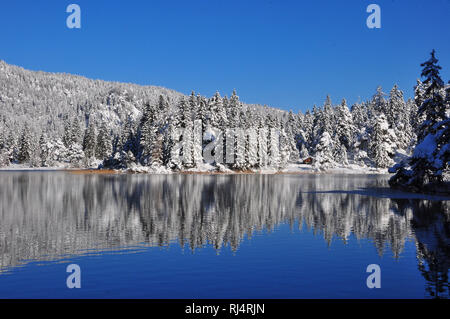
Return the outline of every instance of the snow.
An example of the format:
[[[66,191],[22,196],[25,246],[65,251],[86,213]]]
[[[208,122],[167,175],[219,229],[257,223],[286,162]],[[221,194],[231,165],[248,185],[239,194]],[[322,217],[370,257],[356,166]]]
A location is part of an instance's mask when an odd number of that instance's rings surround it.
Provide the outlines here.
[[[379,169],[359,166],[355,164],[351,164],[344,166],[340,166],[328,169],[318,170],[310,165],[289,163],[285,168],[280,170],[268,167],[257,169],[253,169],[246,171],[238,171],[229,169],[221,164],[214,165],[206,163],[202,163],[198,167],[182,170],[181,173],[197,173],[240,174],[244,173],[257,174],[315,174],[319,173],[330,174],[387,174],[387,169]],[[158,169],[153,169],[148,167],[136,166],[126,171],[139,173],[162,174],[169,174],[178,173],[178,171],[173,171],[162,167]]]
[[[226,174],[249,172],[259,174],[292,173],[386,173],[385,169],[375,168],[389,166],[397,157],[395,150],[401,146],[406,149],[415,136],[397,136],[398,128],[405,128],[411,121],[411,109],[395,86],[395,115],[400,111],[406,114],[392,123],[387,107],[391,101],[386,100],[380,87],[372,100],[354,105],[350,111],[344,99],[339,105],[333,105],[328,95],[323,107],[314,107],[312,112],[295,114],[266,106],[250,105],[240,102],[235,90],[229,98],[218,93],[209,98],[193,93],[188,97],[169,89],[91,80],[67,74],[37,73],[3,63],[0,74],[0,119],[9,119],[0,123],[0,166],[18,162],[60,168],[86,168],[99,167],[141,173],[169,174],[173,172],[202,173],[206,172]],[[213,164],[206,164],[207,158],[202,152],[202,146],[215,139]],[[313,157],[313,165],[295,164],[309,157]],[[223,144],[235,147],[235,155],[223,149]],[[233,139],[241,135],[249,138],[239,139],[234,146]],[[17,156],[19,150],[25,150],[25,156]],[[27,133],[31,137],[18,139]],[[178,134],[181,129],[187,130],[182,134]],[[24,129],[30,124],[30,132]]]
[[[424,158],[431,159],[434,151],[436,148],[436,140],[435,135],[429,134],[424,139],[421,143],[417,145],[414,151],[413,156],[413,157],[420,158]]]
[[[279,170],[269,167],[258,169],[254,169],[246,171],[238,171],[229,169],[221,164],[214,165],[206,163],[203,163],[194,168],[186,169],[182,171],[171,170],[163,166],[157,167],[151,167],[139,165],[134,165],[126,169],[120,170],[116,170],[116,172],[131,173],[156,174],[192,173],[200,173],[237,174],[247,173],[254,174],[315,174],[319,173],[324,174],[387,174],[387,169],[379,169],[361,166],[353,164],[339,166],[328,169],[318,170],[311,165],[290,163],[284,168]],[[58,166],[39,168],[32,168],[19,164],[11,164],[10,166],[0,168],[0,171],[44,171],[79,170],[75,168],[69,168],[62,164]]]
[[[63,165],[48,167],[30,167],[26,165],[18,164],[11,164],[8,166],[4,167],[0,167],[0,171],[57,171],[64,170],[67,168]]]

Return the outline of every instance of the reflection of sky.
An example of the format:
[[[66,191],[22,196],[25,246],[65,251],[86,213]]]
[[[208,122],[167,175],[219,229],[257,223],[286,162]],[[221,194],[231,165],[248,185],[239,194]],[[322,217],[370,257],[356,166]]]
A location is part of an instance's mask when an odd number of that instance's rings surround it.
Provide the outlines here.
[[[369,240],[357,240],[351,235],[346,245],[340,240],[335,240],[330,248],[320,236],[314,236],[311,231],[291,231],[289,225],[283,223],[271,234],[263,233],[243,242],[238,251],[234,252],[228,248],[222,249],[219,254],[210,246],[196,250],[193,254],[187,246],[184,250],[177,245],[164,248],[151,248],[133,253],[116,255],[110,253],[94,256],[72,258],[61,263],[32,263],[23,268],[15,269],[11,275],[0,276],[0,297],[114,298],[319,298],[422,298],[424,294],[424,280],[417,269],[415,247],[412,241],[407,242],[401,258],[395,260],[389,252],[381,258]],[[69,263],[78,263],[82,270],[82,290],[70,290],[65,287],[66,274],[65,269]],[[377,290],[367,288],[365,283],[368,275],[365,271],[367,266],[372,263],[380,264],[382,273],[382,288]]]

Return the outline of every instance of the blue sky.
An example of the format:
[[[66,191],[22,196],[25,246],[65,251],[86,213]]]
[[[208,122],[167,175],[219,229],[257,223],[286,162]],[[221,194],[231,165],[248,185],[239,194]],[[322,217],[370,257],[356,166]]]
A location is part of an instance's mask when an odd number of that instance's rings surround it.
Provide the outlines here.
[[[371,97],[379,84],[387,93],[396,82],[408,97],[413,94],[413,86],[421,71],[420,63],[427,59],[433,47],[443,68],[441,75],[446,82],[450,79],[450,0],[417,1],[411,0],[370,1],[358,0],[334,1],[242,0],[138,1],[105,0],[37,1],[14,0],[2,3],[0,13],[0,59],[28,69],[79,74],[91,78],[164,86],[188,94],[193,90],[209,97],[217,90],[228,96],[235,87],[243,102],[259,103],[296,111],[309,109],[314,104],[322,105],[328,93],[336,104],[345,96],[350,104]],[[66,28],[66,6],[76,2],[81,8],[82,28],[78,30]],[[368,29],[366,7],[374,2],[381,7],[381,29]]]

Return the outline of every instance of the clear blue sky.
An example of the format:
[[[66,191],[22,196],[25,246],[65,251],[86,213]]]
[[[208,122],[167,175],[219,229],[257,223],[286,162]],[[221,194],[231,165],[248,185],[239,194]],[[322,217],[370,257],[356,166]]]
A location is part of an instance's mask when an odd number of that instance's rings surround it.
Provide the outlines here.
[[[185,0],[181,1],[159,0],[126,1],[116,0],[73,0],[35,1],[15,0],[2,2],[0,9],[0,59],[28,69],[79,74],[91,78],[164,86],[187,94],[193,90],[209,97],[217,90],[228,96],[235,87],[243,102],[260,103],[296,111],[311,108],[314,103],[322,105],[327,93],[336,104],[345,96],[350,105],[358,100],[370,98],[379,84],[387,93],[396,82],[407,96],[411,96],[416,79],[421,73],[420,63],[427,59],[433,47],[443,68],[441,75],[446,82],[450,79],[450,0],[389,0],[304,1],[296,0]],[[78,30],[66,28],[66,6],[74,2],[81,7],[82,28]],[[366,8],[371,2],[381,6],[381,29],[368,29]]]

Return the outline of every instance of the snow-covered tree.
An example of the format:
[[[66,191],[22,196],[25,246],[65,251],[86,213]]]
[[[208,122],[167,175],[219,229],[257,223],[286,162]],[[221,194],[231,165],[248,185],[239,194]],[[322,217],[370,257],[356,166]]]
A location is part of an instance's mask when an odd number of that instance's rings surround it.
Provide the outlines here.
[[[81,131],[80,124],[78,117],[75,117],[71,125],[70,130],[70,143],[72,143],[81,144],[83,135],[82,135]]]
[[[335,133],[337,137],[337,141],[346,148],[347,152],[353,145],[353,137],[355,129],[353,121],[352,115],[348,107],[345,99],[343,99],[341,104],[336,107],[336,119],[337,123],[336,127],[336,131]]]
[[[335,162],[333,157],[333,153],[334,147],[332,138],[330,134],[325,130],[322,134],[317,144],[314,165],[315,169],[325,169],[333,166]]]
[[[67,150],[66,157],[67,162],[71,164],[74,167],[80,167],[82,163],[82,162],[85,158],[85,155],[80,144],[76,143],[72,143]]]
[[[393,164],[393,157],[395,153],[394,151],[396,146],[394,141],[392,139],[392,135],[389,129],[389,125],[386,118],[385,114],[379,114],[372,131],[370,138],[370,143],[369,147],[372,159],[376,167],[383,168],[387,168]]]
[[[444,101],[444,83],[440,77],[439,72],[441,70],[441,66],[437,65],[438,61],[435,56],[435,52],[433,49],[430,59],[420,65],[424,68],[421,75],[425,79],[423,83],[427,88],[424,93],[422,104],[419,106],[418,111],[419,116],[424,116],[425,118],[419,129],[418,141],[421,142],[428,133],[435,133],[435,124],[445,119],[446,117],[446,109]]]
[[[49,155],[50,148],[48,145],[47,137],[46,136],[44,132],[43,132],[40,137],[39,142],[40,163],[40,166],[45,167],[47,167],[48,166],[49,158],[50,153]]]
[[[28,163],[31,159],[32,152],[31,137],[29,128],[28,124],[26,124],[23,129],[19,140],[18,149],[17,160],[21,163]]]
[[[403,92],[399,89],[396,83],[391,90],[389,95],[389,99],[387,103],[387,107],[385,115],[389,125],[391,128],[396,129],[402,122],[401,115],[405,113],[405,102],[403,96]]]
[[[161,132],[161,122],[167,107],[164,100],[161,96],[157,106],[147,103],[144,108],[143,115],[140,122],[139,131],[140,132],[139,136],[140,143],[138,157],[140,160],[141,164],[154,167],[158,167],[163,164],[164,150],[164,137]]]
[[[266,119],[267,135],[267,144],[268,142],[267,148],[268,166],[278,168],[280,165],[280,135],[281,131],[277,120],[274,115],[268,114]]]
[[[446,97],[444,97],[444,83],[440,77],[439,71],[441,68],[437,63],[438,61],[435,56],[435,52],[433,49],[430,59],[420,65],[424,67],[421,76],[425,78],[424,82],[426,89],[422,96],[416,97],[415,100],[422,102],[418,110],[418,116],[424,115],[424,119],[419,128],[418,141],[413,154],[409,159],[391,168],[390,172],[395,173],[389,182],[391,186],[405,188],[415,191],[434,191],[448,192],[449,188],[448,184],[450,152],[450,123],[449,114],[450,110],[448,101],[449,97],[449,90],[446,91]]]
[[[95,157],[96,143],[96,135],[95,128],[94,124],[90,122],[88,126],[85,130],[83,140],[83,150],[86,157],[86,160],[89,161]]]
[[[383,91],[381,86],[378,86],[376,92],[373,97],[371,101],[371,107],[375,112],[380,113],[387,114],[388,112],[388,104],[385,97],[386,95]]]
[[[390,149],[388,157],[392,158],[395,151],[411,152],[416,140],[416,132],[420,124],[425,124],[428,131],[435,135],[437,149],[442,149],[441,144],[445,144],[445,120],[441,101],[445,98],[443,87],[436,77],[437,64],[432,59],[424,64],[424,82],[417,81],[415,100],[404,101],[402,91],[395,85],[390,92],[388,100],[380,87],[370,101],[357,101],[349,111],[345,100],[334,108],[329,95],[321,108],[313,107],[312,111],[294,113],[258,105],[249,105],[240,101],[235,90],[228,99],[217,92],[210,99],[191,92],[190,97],[163,88],[97,81],[67,75],[30,72],[1,62],[0,83],[0,166],[17,162],[21,148],[20,141],[25,123],[30,124],[29,139],[30,154],[26,165],[91,166],[95,159],[105,160],[101,167],[132,168],[139,166],[165,166],[172,169],[183,169],[198,166],[204,161],[202,153],[207,146],[211,146],[211,156],[217,164],[230,160],[229,168],[239,170],[269,166],[276,169],[309,156],[323,158],[324,167],[350,162],[362,165],[375,165],[371,162],[377,150],[377,140],[387,143]],[[389,130],[380,132],[380,115],[385,115]],[[186,155],[185,166],[177,162]],[[419,142],[424,139],[427,133],[419,137]],[[195,123],[201,120],[200,130]],[[78,161],[82,154],[86,159]]]
[[[96,155],[98,159],[103,159],[110,155],[112,151],[112,143],[110,133],[108,128],[105,122],[103,122],[100,128],[97,139]]]
[[[203,158],[202,149],[203,151],[202,142],[203,135],[202,132],[202,123],[200,119],[195,119],[194,123],[193,124],[193,131],[192,135],[193,141],[193,148],[192,153],[194,166],[196,167],[200,166],[203,162]]]
[[[72,124],[69,118],[66,118],[64,121],[63,126],[64,124],[64,132],[63,137],[62,139],[65,147],[69,147],[72,142],[72,136],[73,138],[72,132],[72,128],[71,124]]]
[[[299,122],[297,118],[291,110],[288,115],[288,119],[285,126],[284,131],[285,136],[284,141],[288,147],[287,151],[289,155],[288,161],[294,162],[298,162],[300,158],[299,157],[299,151],[297,147],[297,140],[296,138],[299,133]]]

